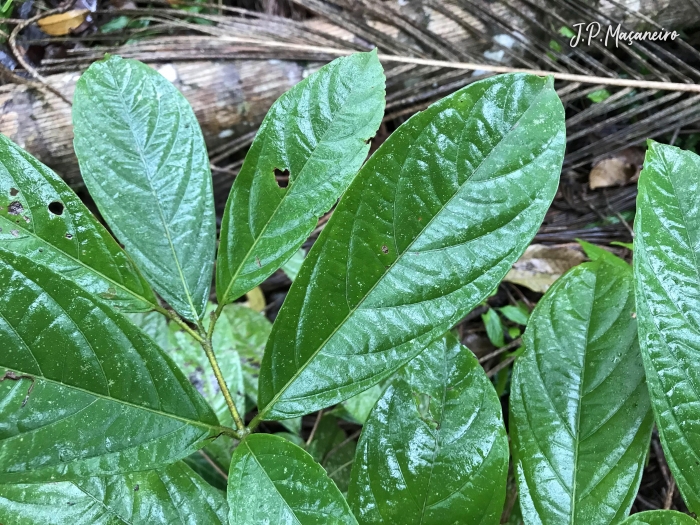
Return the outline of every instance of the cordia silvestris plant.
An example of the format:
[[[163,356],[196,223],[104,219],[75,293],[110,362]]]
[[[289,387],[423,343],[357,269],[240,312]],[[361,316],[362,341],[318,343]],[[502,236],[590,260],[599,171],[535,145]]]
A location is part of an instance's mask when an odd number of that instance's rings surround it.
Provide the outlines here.
[[[653,422],[652,406],[672,469],[690,509],[697,509],[692,416],[673,412],[696,409],[691,342],[680,351],[673,330],[695,330],[692,286],[697,286],[695,251],[697,192],[700,162],[653,144],[641,180],[635,268],[596,246],[584,246],[591,261],[572,270],[554,285],[530,316],[509,312],[527,325],[524,355],[517,361],[511,387],[511,448],[505,430],[499,397],[474,356],[449,330],[496,287],[533,238],[555,194],[565,148],[564,112],[550,79],[523,74],[500,75],[468,85],[406,121],[366,160],[384,111],[384,74],[375,51],[336,59],[283,95],[267,113],[234,183],[222,219],[218,247],[212,183],[206,149],[196,118],[184,98],[166,79],[144,64],[111,56],[87,69],[76,87],[73,110],[75,149],[87,188],[114,238],[57,175],[4,137],[0,137],[0,519],[4,525],[85,523],[300,524],[497,524],[501,518],[511,449],[524,523],[618,523],[625,519],[639,484]],[[238,301],[282,266],[295,280],[274,323]],[[668,203],[674,168],[664,154],[695,169],[695,178]],[[632,516],[627,523],[685,523],[690,517],[668,511]],[[301,245],[340,197],[333,214],[299,269]],[[356,444],[335,423],[339,413],[365,425]],[[323,409],[308,444],[299,437],[300,417]],[[659,228],[682,225],[686,234],[660,243]],[[289,432],[272,435],[259,432],[264,421],[279,421]],[[675,294],[685,294],[678,316],[663,317]],[[688,383],[669,388],[670,367]],[[288,187],[279,187],[274,174],[289,173]],[[214,279],[216,303],[209,300]],[[640,303],[636,320],[634,288]]]

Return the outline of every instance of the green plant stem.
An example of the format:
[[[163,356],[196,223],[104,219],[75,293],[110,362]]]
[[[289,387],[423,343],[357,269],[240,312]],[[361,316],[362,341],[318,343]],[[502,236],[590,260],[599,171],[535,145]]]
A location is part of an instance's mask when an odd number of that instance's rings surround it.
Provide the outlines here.
[[[212,341],[212,337],[215,324],[221,310],[220,306],[212,316],[211,323],[208,331],[199,320],[197,324],[199,326],[197,331],[193,330],[176,312],[163,308],[160,306],[156,306],[155,310],[164,315],[180,326],[181,328],[199,342],[204,350],[216,379],[236,426],[237,431],[231,429],[233,437],[240,439],[246,436],[249,432],[236,407],[231,394],[226,383],[213,350]]]
[[[168,310],[160,306],[156,306],[155,310],[168,318],[174,322],[197,341],[201,344],[203,344],[204,340],[200,334],[194,330],[176,313],[174,311]]]
[[[239,414],[217,361],[211,342],[211,338],[208,337],[201,342],[202,347],[206,354],[210,364],[226,402],[230,412],[234,420],[236,427],[243,438],[248,432],[244,422]]]

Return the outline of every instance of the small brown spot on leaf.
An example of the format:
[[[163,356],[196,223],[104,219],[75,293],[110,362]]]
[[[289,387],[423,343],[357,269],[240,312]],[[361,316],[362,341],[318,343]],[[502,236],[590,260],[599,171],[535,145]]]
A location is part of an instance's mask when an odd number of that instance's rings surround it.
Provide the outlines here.
[[[69,240],[73,238],[73,235],[70,233],[66,233],[66,236],[65,234],[66,239],[70,239]]]
[[[138,484],[137,484],[134,486],[134,490],[135,492],[140,490],[138,489],[140,488]]]
[[[381,248],[381,249],[384,254],[388,254],[389,250],[387,246],[385,245],[384,244]]]
[[[19,237],[19,230],[11,230],[10,234],[11,233],[14,237]]]
[[[21,375],[17,374],[10,370],[7,370],[4,375],[0,377],[0,381],[8,380],[19,381],[25,379],[31,381],[29,388],[21,406],[24,407],[27,403],[32,392],[34,387],[35,381],[34,377],[27,375]]]
[[[11,215],[20,215],[24,210],[22,204],[18,201],[14,201],[9,204],[8,209],[8,213]]]
[[[11,188],[10,191],[10,196],[15,197],[19,192],[20,191],[15,188]]]
[[[256,256],[256,262],[259,268],[261,267],[261,262],[259,258],[259,257]]]

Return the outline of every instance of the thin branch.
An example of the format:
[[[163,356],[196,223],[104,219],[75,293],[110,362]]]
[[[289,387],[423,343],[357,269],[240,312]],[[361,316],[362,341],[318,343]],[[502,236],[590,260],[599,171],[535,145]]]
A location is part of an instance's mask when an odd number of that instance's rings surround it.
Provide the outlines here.
[[[323,409],[321,409],[318,413],[312,429],[308,438],[306,442],[306,446],[308,447],[310,443],[311,443],[319,425],[321,419],[323,415]]]
[[[228,480],[228,476],[214,460],[209,457],[204,451],[200,449],[198,452],[202,455],[207,463],[219,474],[226,480]]]
[[[489,370],[486,374],[489,378],[493,377],[494,375],[507,367],[515,360],[516,356],[511,356],[497,365],[497,366]]]
[[[671,507],[676,486],[675,479],[672,478],[670,484],[667,489],[664,505],[664,510],[669,510]]]
[[[455,62],[385,54],[379,54],[378,58],[383,61],[422,65],[436,67],[500,73],[510,73],[519,72],[542,76],[551,76],[555,79],[590,84],[660,90],[665,91],[694,92],[700,94],[700,84],[689,84],[669,82],[639,80],[572,74],[553,71],[521,68],[466,62]],[[309,51],[336,56],[346,56],[354,53],[354,50],[299,44],[225,36],[219,38],[226,42],[255,44],[261,47],[273,47],[305,51]]]
[[[496,357],[507,351],[520,345],[522,341],[520,337],[517,338],[506,345],[491,352],[480,358],[479,359],[479,363],[482,364],[494,357]]]
[[[38,83],[38,85],[34,83],[26,83],[32,87],[47,90],[71,106],[72,102],[54,87],[41,75],[37,71],[28,61],[20,50],[16,42],[18,36],[21,31],[32,24],[47,16],[61,14],[71,9],[76,0],[69,0],[64,4],[56,8],[38,14],[16,25],[12,31],[8,40],[8,43],[16,59],[24,68]]]

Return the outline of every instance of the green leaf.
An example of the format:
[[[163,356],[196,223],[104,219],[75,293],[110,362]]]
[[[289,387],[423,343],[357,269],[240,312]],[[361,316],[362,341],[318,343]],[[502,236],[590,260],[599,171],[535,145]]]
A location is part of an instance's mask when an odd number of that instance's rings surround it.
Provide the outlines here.
[[[259,384],[261,413],[263,419],[282,419],[307,413],[340,402],[382,381],[451,327],[492,291],[531,242],[556,191],[564,149],[564,111],[549,79],[513,73],[475,82],[438,102],[401,125],[361,169],[312,248],[279,313],[265,351]]]
[[[632,515],[622,522],[621,525],[697,525],[698,522],[690,516],[676,511],[668,510],[658,510],[654,511],[648,511]]]
[[[148,311],[158,304],[154,293],[125,253],[67,185],[52,171],[0,134],[0,248],[29,257],[37,264],[46,265],[53,271],[63,275],[94,296],[102,298],[112,306],[125,311]]]
[[[168,326],[168,322],[165,316],[158,312],[149,312],[147,313],[139,313],[127,314],[126,317],[135,325],[139,328],[147,335],[162,349],[168,349],[170,344],[170,335]]]
[[[262,523],[279,524],[357,524],[341,493],[320,465],[303,449],[280,437],[263,434],[252,434],[244,439],[234,453],[229,476],[228,501],[230,510],[228,522],[232,525],[257,525]]]
[[[555,282],[535,308],[524,335],[525,352],[515,363],[511,386],[510,405],[511,438],[522,514],[526,524],[556,524],[605,525],[618,522],[627,515],[637,493],[649,445],[653,422],[638,342],[631,266],[616,264],[611,256],[577,266]]]
[[[693,153],[650,141],[639,182],[634,247],[634,267],[638,309],[640,344],[660,438],[669,464],[688,508],[693,512],[700,513],[700,419],[697,414],[700,400],[700,302],[697,291],[700,284],[700,266],[698,262],[698,241],[700,237],[700,158]]]
[[[486,329],[487,335],[490,341],[495,347],[499,348],[505,346],[503,327],[500,318],[495,310],[490,307],[481,317]]]
[[[178,462],[161,469],[102,477],[94,477],[82,480],[43,484],[0,485],[0,522],[15,525],[83,525],[104,524],[152,525],[189,524],[227,524],[228,507],[223,493],[208,485],[183,462]]]
[[[304,261],[305,253],[303,249],[299,249],[287,262],[282,265],[282,269],[287,276],[293,282],[296,278]]]
[[[227,488],[227,468],[219,464],[213,456],[205,449],[200,449],[183,460],[188,466],[208,483],[214,487],[225,492]]]
[[[509,455],[508,440],[503,422],[500,402],[490,381],[472,353],[450,333],[431,345],[407,365],[404,377],[393,382],[376,405],[362,431],[353,468],[348,500],[360,524],[400,523],[405,524],[498,524],[505,499]]]
[[[598,103],[602,102],[611,96],[610,92],[606,89],[599,89],[588,94],[586,97],[594,103]]]
[[[379,385],[374,385],[373,387],[350,398],[343,402],[342,407],[352,419],[357,423],[363,425],[366,421],[372,409],[382,394],[384,390],[383,386]]]
[[[0,250],[0,340],[4,346],[0,358],[0,443],[0,483],[18,483],[111,474],[132,470],[156,468],[187,456],[222,431],[215,415],[174,364],[150,339],[125,318],[91,296],[67,279],[21,256]]]
[[[526,326],[530,315],[529,309],[522,303],[518,303],[518,306],[508,305],[498,309],[501,313],[505,317],[509,320],[519,325]]]
[[[92,64],[77,82],[73,103],[74,145],[84,180],[104,219],[160,295],[177,311],[192,322],[204,314],[211,284],[216,232],[214,205],[208,156],[200,128],[189,104],[171,83],[153,69],[139,62],[112,56]]]
[[[375,50],[374,51],[369,53],[358,53],[335,60],[301,82],[277,100],[265,117],[232,188],[223,217],[217,267],[217,297],[220,303],[230,303],[259,284],[287,261],[298,250],[317,224],[318,218],[331,208],[353,178],[367,156],[369,145],[381,122],[384,110],[385,78]],[[288,173],[289,180],[287,188],[280,188],[275,179],[275,170]]]

